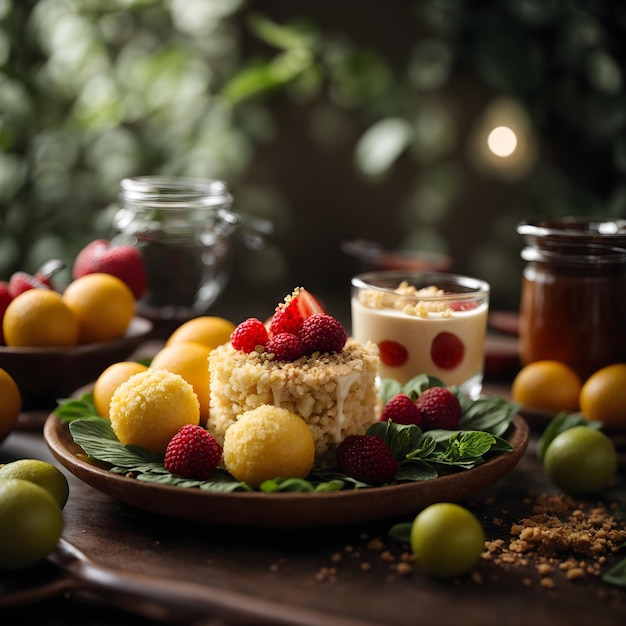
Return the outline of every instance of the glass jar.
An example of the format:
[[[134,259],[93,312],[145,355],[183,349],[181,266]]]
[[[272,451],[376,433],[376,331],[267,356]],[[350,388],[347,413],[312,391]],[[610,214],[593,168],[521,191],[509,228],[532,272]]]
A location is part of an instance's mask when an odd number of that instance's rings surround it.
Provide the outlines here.
[[[523,272],[520,306],[519,347],[521,365],[544,359],[553,359],[570,365],[583,380],[603,366],[618,362],[626,362],[626,250],[614,244],[626,244],[626,235],[617,222],[610,220],[591,221],[577,220],[577,228],[571,228],[573,217],[549,225],[525,222],[518,226],[518,232],[524,235],[527,246],[522,251],[521,256],[527,263]],[[602,233],[601,224],[613,224],[606,238]]]
[[[224,288],[228,278],[231,253],[231,236],[240,225],[239,216],[231,211],[233,199],[226,184],[220,180],[157,176],[146,176],[122,179],[118,213],[114,216],[112,244],[133,245],[139,249],[146,266],[148,277],[148,291],[137,304],[137,313],[152,319],[168,319],[180,321],[204,314]]]

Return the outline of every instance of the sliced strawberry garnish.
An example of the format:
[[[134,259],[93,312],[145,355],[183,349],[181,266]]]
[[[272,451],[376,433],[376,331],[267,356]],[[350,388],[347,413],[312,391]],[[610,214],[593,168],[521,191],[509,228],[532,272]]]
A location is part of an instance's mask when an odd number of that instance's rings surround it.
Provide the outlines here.
[[[303,288],[298,287],[289,295],[285,299],[285,301],[277,306],[275,312],[270,321],[269,330],[270,335],[274,335],[285,332],[292,334],[298,334],[302,327],[304,321],[313,315],[326,313],[324,309],[317,299],[309,292]]]
[[[400,343],[390,340],[384,340],[378,343],[380,358],[383,364],[393,367],[398,367],[403,365],[408,360],[408,350]]]
[[[297,296],[298,305],[303,318],[305,320],[316,314],[322,314],[326,312],[319,300],[304,288],[299,288]]]
[[[437,335],[432,342],[430,354],[433,361],[440,369],[449,370],[453,369],[459,365],[463,358],[465,349],[462,341],[458,336],[448,332],[442,332]]]

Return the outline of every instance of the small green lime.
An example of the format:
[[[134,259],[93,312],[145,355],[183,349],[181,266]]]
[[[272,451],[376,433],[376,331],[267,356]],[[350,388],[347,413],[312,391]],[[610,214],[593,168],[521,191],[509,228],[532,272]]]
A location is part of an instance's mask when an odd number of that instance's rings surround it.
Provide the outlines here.
[[[543,463],[544,470],[555,485],[570,495],[575,496],[589,495],[598,492],[608,485],[616,473],[618,465],[618,460],[615,447],[611,439],[601,431],[583,425],[570,428],[558,434],[549,444],[545,452]]]
[[[33,459],[22,459],[5,464],[0,467],[0,479],[5,478],[14,478],[26,480],[36,484],[47,490],[57,501],[62,509],[65,505],[69,495],[69,487],[68,482],[64,474],[56,467],[50,463],[41,460]]]
[[[431,505],[422,510],[414,519],[411,530],[411,547],[417,561],[424,572],[434,577],[444,579],[457,577],[467,573],[476,566],[484,549],[484,533],[481,523],[470,511],[457,504],[441,502]]]
[[[0,479],[0,569],[14,570],[25,569],[42,561],[55,549],[63,529],[63,516],[61,508],[52,495],[43,488],[29,481],[12,478]]]

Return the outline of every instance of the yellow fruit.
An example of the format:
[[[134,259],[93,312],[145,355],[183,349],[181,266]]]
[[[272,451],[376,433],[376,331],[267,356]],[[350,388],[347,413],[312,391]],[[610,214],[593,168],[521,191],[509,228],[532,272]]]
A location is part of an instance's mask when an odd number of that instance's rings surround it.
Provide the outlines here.
[[[111,399],[109,410],[109,416],[112,428],[120,442],[126,445],[138,445],[159,454],[164,454],[170,440],[183,425],[190,424],[199,425],[199,403],[191,385],[179,375],[165,370],[148,369],[132,376],[115,390]]]
[[[79,329],[79,343],[86,343],[106,341],[118,338],[124,335],[133,317],[135,309],[135,298],[129,287],[120,279],[112,275],[104,273],[93,273],[81,277],[70,283],[63,294],[63,299],[78,321]]]
[[[553,360],[541,360],[526,365],[517,374],[512,385],[512,394],[513,400],[520,403],[526,407],[553,412],[568,411],[577,411],[579,407],[579,396],[582,385],[582,381],[578,375],[569,365]]]
[[[22,459],[0,466],[0,480],[11,478],[26,480],[40,486],[50,493],[58,503],[61,508],[65,507],[69,494],[69,484],[64,474],[56,467],[50,463],[36,459]]]
[[[77,319],[58,293],[49,289],[37,288],[23,292],[13,299],[7,308],[3,320],[3,331],[6,345],[12,347],[65,347],[75,345],[78,341],[79,328]]]
[[[232,333],[235,328],[235,324],[228,320],[220,317],[212,316],[202,316],[191,319],[185,322],[172,332],[166,342],[166,346],[186,341],[191,341],[201,343],[213,349],[228,342]]]
[[[22,403],[20,390],[14,380],[4,369],[0,368],[0,443],[8,436],[15,426],[18,420],[21,410]]]
[[[203,344],[186,341],[166,346],[155,355],[149,367],[153,369],[164,369],[182,376],[193,388],[198,400],[200,408],[200,423],[205,425],[209,414],[209,388],[210,376],[208,366],[208,357],[212,349]]]
[[[223,458],[226,468],[236,480],[242,481],[254,488],[258,487],[263,481],[277,477],[304,478],[310,473],[314,460],[315,449],[313,436],[305,422],[297,415],[287,410],[269,405],[263,405],[244,413],[226,430],[223,448]]]
[[[591,375],[584,383],[580,392],[580,410],[589,420],[600,421],[610,427],[626,427],[626,363],[616,363],[602,368]]]
[[[55,549],[63,528],[63,516],[61,508],[52,495],[43,488],[29,481],[12,478],[0,479],[0,569],[17,570],[28,568],[44,560]]]
[[[148,369],[146,365],[133,361],[121,361],[113,364],[106,368],[100,375],[96,381],[93,391],[93,399],[96,410],[100,416],[108,418],[109,414],[109,406],[112,395],[119,385],[127,380],[133,375]]]

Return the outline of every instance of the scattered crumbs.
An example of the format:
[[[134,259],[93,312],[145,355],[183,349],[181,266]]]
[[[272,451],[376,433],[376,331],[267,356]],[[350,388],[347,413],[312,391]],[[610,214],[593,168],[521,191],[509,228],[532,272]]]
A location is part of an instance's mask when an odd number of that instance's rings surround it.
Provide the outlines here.
[[[523,501],[529,505],[531,512],[529,516],[512,524],[510,530],[511,539],[508,543],[501,539],[486,542],[482,558],[498,565],[521,567],[533,566],[540,577],[540,584],[543,588],[552,589],[556,587],[555,574],[560,572],[566,580],[575,581],[590,576],[601,576],[602,566],[607,563],[607,555],[616,552],[626,539],[626,527],[614,517],[616,505],[590,504],[577,503],[569,496],[563,494],[551,495],[543,494],[532,500],[526,497]],[[523,578],[523,585],[531,585],[531,578]],[[497,517],[492,521],[496,524]]]
[[[383,550],[385,551],[382,551],[380,556],[383,561],[393,562],[395,559],[394,555],[388,550]]]
[[[342,554],[340,553],[334,553],[330,558],[331,562],[336,563],[340,562],[342,559]]]
[[[336,582],[337,578],[337,572],[336,568],[332,567],[321,567],[316,574],[315,579],[319,582],[328,582],[332,583]]]
[[[280,568],[278,563],[274,563],[270,564],[269,570],[273,573],[274,573],[278,572]]]
[[[401,561],[401,562],[397,564],[396,569],[397,573],[402,576],[406,576],[410,575],[413,571],[412,565],[405,561]]]
[[[369,571],[371,568],[371,564],[368,562],[361,562],[359,568],[363,571]]]
[[[370,550],[380,551],[381,550],[385,547],[384,544],[380,538],[374,538],[369,541],[366,547]]]
[[[471,573],[471,578],[473,583],[477,585],[482,585],[484,581],[482,574],[477,570],[473,570]]]

